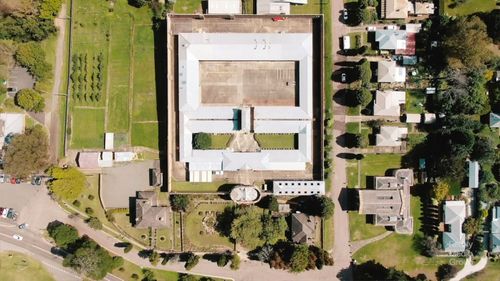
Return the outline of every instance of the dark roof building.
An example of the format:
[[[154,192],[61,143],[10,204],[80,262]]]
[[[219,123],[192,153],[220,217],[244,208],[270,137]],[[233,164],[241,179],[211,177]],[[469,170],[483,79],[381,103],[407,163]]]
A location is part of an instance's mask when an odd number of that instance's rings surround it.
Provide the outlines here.
[[[157,193],[153,191],[144,191],[140,192],[137,192],[137,196],[135,200],[135,204],[136,208],[135,213],[135,228],[148,228],[150,227],[155,228],[169,227],[168,207],[158,206],[158,200]]]
[[[315,236],[316,230],[316,226],[317,222],[316,217],[307,215],[302,213],[293,213],[291,219],[292,237],[292,241],[296,243],[300,243],[313,244]]]

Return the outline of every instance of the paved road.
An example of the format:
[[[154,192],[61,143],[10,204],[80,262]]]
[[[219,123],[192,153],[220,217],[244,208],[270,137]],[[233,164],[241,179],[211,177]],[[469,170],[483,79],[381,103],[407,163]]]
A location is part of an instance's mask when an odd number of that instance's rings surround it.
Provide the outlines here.
[[[55,20],[54,24],[58,29],[58,34],[56,48],[56,59],[54,69],[54,81],[51,96],[51,102],[47,118],[45,119],[47,128],[49,128],[50,136],[50,152],[51,162],[56,163],[58,158],[59,145],[60,139],[60,129],[59,100],[62,97],[59,92],[62,79],[63,79],[62,74],[64,63],[65,33],[66,35],[66,5],[63,4],[59,15]]]
[[[338,271],[334,276],[343,280],[353,280],[350,268],[352,257],[350,249],[349,220],[347,211],[342,210],[342,206],[345,206],[348,202],[347,196],[341,196],[341,192],[342,188],[346,187],[347,180],[346,171],[346,160],[335,155],[345,152],[343,147],[336,142],[337,137],[345,133],[345,122],[346,108],[338,104],[334,103],[333,108],[334,119],[333,140],[334,144],[332,154],[334,171],[332,179],[333,183],[332,185],[333,189],[331,196],[335,203],[334,218],[334,242],[333,257],[335,265]],[[341,12],[343,9],[343,1],[337,0],[332,2],[332,46],[333,60],[334,64],[337,62],[344,61],[345,57],[338,54],[340,50],[340,39],[343,35],[347,34],[349,30],[347,26],[340,22]],[[337,90],[344,88],[343,84],[332,82],[334,95]]]
[[[482,270],[486,267],[488,261],[488,257],[487,256],[483,256],[478,263],[477,263],[473,265],[472,264],[470,256],[465,262],[465,264],[462,270],[460,270],[454,278],[450,279],[450,281],[459,281],[472,274],[478,272]]]

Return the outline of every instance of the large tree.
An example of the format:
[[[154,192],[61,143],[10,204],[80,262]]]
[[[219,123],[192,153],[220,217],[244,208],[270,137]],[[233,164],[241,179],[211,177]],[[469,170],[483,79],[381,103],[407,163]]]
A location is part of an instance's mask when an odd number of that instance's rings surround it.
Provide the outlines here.
[[[231,231],[230,236],[236,241],[250,248],[254,248],[261,243],[260,237],[262,230],[261,216],[258,212],[254,211],[249,208],[243,208],[235,210],[236,215],[234,219],[231,224]]]
[[[78,240],[79,237],[78,232],[73,226],[56,221],[55,221],[48,224],[47,229],[49,236],[53,239],[57,246],[64,248]]]
[[[319,216],[326,219],[330,218],[333,214],[334,210],[334,204],[331,198],[326,196],[320,196],[322,197],[318,197],[319,209]]]
[[[495,161],[496,155],[496,147],[493,140],[491,138],[482,136],[476,136],[474,145],[470,156],[472,160],[476,160],[483,164],[491,164]]]
[[[26,111],[41,112],[44,110],[45,106],[45,101],[42,95],[38,92],[32,89],[21,89],[16,95],[15,100],[17,105],[26,110]]]
[[[290,259],[290,271],[293,272],[301,272],[303,271],[308,267],[309,263],[309,255],[310,255],[308,246],[304,244],[299,244],[294,247],[294,249]]]
[[[175,195],[171,195],[170,198],[171,206],[174,211],[181,211],[186,212],[189,207],[191,203],[189,196],[184,194],[173,194]]]
[[[49,170],[49,174],[54,178],[49,183],[49,187],[52,193],[60,198],[69,201],[76,199],[83,191],[87,184],[87,182],[84,174],[80,172],[77,168],[73,167],[62,168],[54,167]]]
[[[41,171],[47,168],[48,164],[48,137],[42,126],[38,125],[26,130],[24,134],[15,136],[12,141],[7,147],[4,159],[4,168],[5,172],[14,176],[24,178],[32,173]]]
[[[470,217],[469,217],[464,221],[463,226],[463,231],[468,235],[474,236],[480,233],[482,228],[482,224],[481,220],[476,218]]]
[[[442,201],[448,196],[450,189],[450,187],[448,183],[443,181],[441,181],[439,182],[433,186],[432,191],[432,197],[438,201]]]
[[[362,107],[366,107],[372,101],[373,97],[373,96],[370,91],[370,90],[366,89],[368,88],[362,87],[355,92],[355,99],[356,103]]]
[[[64,264],[68,265],[78,272],[83,274],[88,277],[98,280],[104,278],[107,274],[107,273],[112,271],[116,265],[112,258],[107,251],[91,240],[87,239],[82,243],[74,253],[69,255],[65,257]]]
[[[27,42],[19,45],[15,55],[16,60],[21,66],[26,67],[31,74],[38,80],[42,80],[50,76],[51,66],[46,61],[45,56],[45,52],[39,43],[35,42]]]
[[[491,53],[488,48],[491,41],[487,34],[486,26],[480,18],[476,16],[470,17],[459,17],[449,25],[443,39],[443,46],[447,59],[449,65],[454,68],[481,68],[487,60],[491,58]]]
[[[286,240],[285,232],[287,231],[288,227],[287,223],[284,217],[273,218],[271,215],[266,214],[262,216],[262,232],[260,236],[262,240],[270,244],[274,244],[280,240]]]

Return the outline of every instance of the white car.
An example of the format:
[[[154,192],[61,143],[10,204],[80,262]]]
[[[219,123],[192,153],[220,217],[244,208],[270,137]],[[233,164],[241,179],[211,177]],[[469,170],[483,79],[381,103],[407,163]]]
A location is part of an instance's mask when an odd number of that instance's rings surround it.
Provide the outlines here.
[[[389,25],[385,27],[387,28],[385,29],[390,30],[396,30],[399,28],[395,25]]]
[[[0,183],[4,183],[5,182],[5,178],[4,174],[0,174]]]
[[[342,73],[341,76],[341,82],[345,83],[346,81],[346,73]]]
[[[12,237],[15,239],[20,241],[23,240],[23,237],[17,234],[14,234]]]
[[[367,31],[376,31],[377,29],[377,27],[375,26],[367,26]]]
[[[346,21],[348,20],[348,13],[347,9],[343,9],[343,20]]]

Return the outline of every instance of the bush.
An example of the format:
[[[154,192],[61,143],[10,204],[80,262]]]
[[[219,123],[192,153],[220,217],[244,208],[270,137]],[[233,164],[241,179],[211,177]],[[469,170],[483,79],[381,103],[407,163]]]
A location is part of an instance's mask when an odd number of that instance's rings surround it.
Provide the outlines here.
[[[27,42],[19,45],[17,50],[15,54],[15,58],[18,63],[22,66],[26,68],[37,80],[42,80],[47,78],[50,74],[51,70],[51,66],[46,62],[45,57],[45,53],[43,48],[41,48],[40,44],[35,42]]]
[[[80,201],[78,200],[74,200],[72,204],[76,207],[80,207],[81,205]]]
[[[233,270],[238,270],[240,266],[240,258],[237,254],[233,254],[231,258],[231,263],[230,268]]]
[[[112,267],[114,268],[118,268],[122,267],[124,263],[124,259],[122,257],[118,256],[114,256],[112,259]]]
[[[355,98],[356,104],[360,105],[362,107],[366,107],[372,101],[373,97],[371,93],[368,89],[364,88],[362,88],[355,92]]]
[[[223,267],[227,265],[228,261],[227,256],[226,254],[220,254],[218,260],[217,259],[217,264],[219,267]]]
[[[129,252],[133,249],[133,245],[132,244],[127,242],[127,243],[124,249],[124,253],[128,253]]]
[[[94,196],[91,194],[89,194],[88,197],[89,200],[94,200]]]
[[[85,209],[85,213],[89,215],[93,215],[94,214],[94,210],[90,207],[88,207]]]
[[[277,198],[273,196],[269,196],[268,207],[269,211],[274,212],[278,212],[279,206]]]
[[[28,111],[38,112],[42,112],[44,110],[45,106],[45,101],[41,94],[36,91],[32,89],[22,89],[16,94],[15,99],[16,105]]]
[[[197,133],[193,135],[193,144],[192,144],[194,149],[209,149],[211,146],[211,140],[210,135],[209,135],[206,133]]]
[[[440,281],[441,280],[448,280],[454,277],[455,277],[459,270],[460,269],[456,266],[448,264],[443,264],[438,267],[438,269],[437,274],[436,274]]]
[[[200,258],[199,256],[192,253],[190,253],[188,258],[185,264],[185,268],[186,270],[190,270],[195,267],[198,263]]]
[[[131,278],[135,280],[138,280],[139,278],[138,274],[134,273],[132,275],[131,273]]]
[[[91,217],[86,221],[88,225],[92,228],[97,230],[101,230],[103,228],[102,224],[98,218],[96,217]]]
[[[188,195],[183,195],[175,194],[170,196],[170,200],[171,206],[174,211],[185,211],[189,208],[191,201],[190,203],[190,199]]]
[[[149,260],[152,265],[155,266],[158,264],[160,258],[160,254],[158,252],[154,251],[153,251],[149,257]]]
[[[65,247],[77,241],[79,237],[78,232],[73,226],[56,221],[55,221],[48,224],[47,229],[49,236],[53,239],[57,246],[61,247]]]

